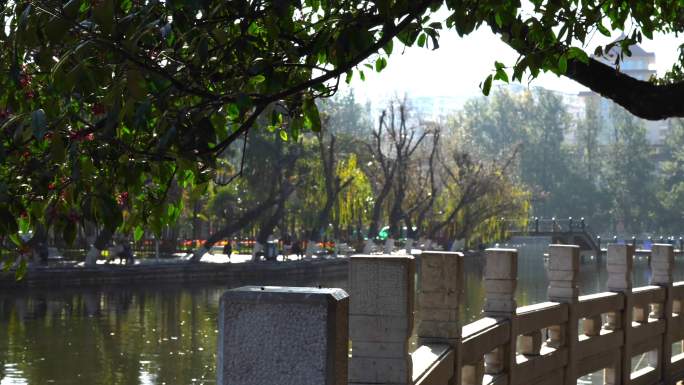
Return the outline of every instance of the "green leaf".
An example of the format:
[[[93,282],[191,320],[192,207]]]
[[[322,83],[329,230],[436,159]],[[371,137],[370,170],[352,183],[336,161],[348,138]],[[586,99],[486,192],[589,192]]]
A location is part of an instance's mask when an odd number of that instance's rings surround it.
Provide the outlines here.
[[[575,47],[570,47],[567,52],[566,54],[567,54],[568,59],[576,59],[586,64],[588,64],[589,58],[586,52],[583,50],[579,48]]]
[[[602,34],[605,36],[610,37],[611,35],[609,30],[604,26],[603,26],[601,22],[599,21],[597,24],[597,28],[601,34]]]
[[[31,126],[33,133],[36,138],[41,139],[44,137],[47,125],[46,115],[43,109],[39,109],[34,111],[31,115]]]
[[[262,83],[266,79],[264,75],[259,74],[259,75],[254,76],[250,79],[250,83],[253,84],[257,84]]]
[[[377,72],[381,72],[387,65],[387,62],[385,58],[383,57],[381,57],[377,59],[375,63],[375,68]]]
[[[481,86],[482,91],[485,96],[489,95],[491,88],[493,77],[492,75],[489,75]]]
[[[22,241],[16,233],[12,233],[8,235],[11,241],[17,246],[22,246],[23,242]]]
[[[229,105],[228,103],[226,110],[228,118],[232,121],[234,121],[238,119],[240,114],[240,110],[238,106],[234,103],[230,103]]]
[[[23,233],[27,233],[30,229],[30,220],[28,216],[23,216],[25,217],[20,217],[19,222],[19,231]]]
[[[388,56],[391,55],[391,54],[393,50],[393,42],[391,39],[383,48],[385,52]]]
[[[426,42],[427,37],[426,34],[422,33],[418,36],[417,45],[420,47],[424,47]]]
[[[499,80],[503,81],[507,83],[510,81],[506,72],[503,68],[498,68],[497,70],[496,68],[496,73],[494,77],[495,80]]]
[[[503,22],[500,13],[497,12],[495,15],[495,22],[499,28],[502,28]]]
[[[561,74],[565,74],[567,71],[567,58],[566,54],[561,54],[559,58],[558,65],[558,69],[560,73]]]
[[[308,121],[310,122],[312,131],[319,132],[321,128],[321,121],[318,109],[316,105],[312,99],[306,99],[303,106],[304,112]]]
[[[284,141],[287,142],[289,138],[288,139],[288,134],[286,130],[280,130],[279,133],[280,138]]]
[[[134,232],[134,239],[136,242],[140,240],[142,237],[144,233],[144,232],[143,228],[139,225],[135,227]]]

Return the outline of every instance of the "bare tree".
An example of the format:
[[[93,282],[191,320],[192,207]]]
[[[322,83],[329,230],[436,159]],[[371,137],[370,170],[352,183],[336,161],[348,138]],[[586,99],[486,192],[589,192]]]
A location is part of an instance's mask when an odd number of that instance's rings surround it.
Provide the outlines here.
[[[308,234],[308,242],[306,250],[306,257],[312,257],[318,242],[321,241],[321,234],[329,221],[334,206],[341,191],[345,188],[352,182],[352,177],[342,181],[337,172],[337,155],[335,146],[336,142],[336,136],[331,133],[328,136],[322,129],[317,135],[319,153],[324,176],[325,194],[325,201],[315,221]],[[330,140],[325,140],[327,135]]]
[[[401,229],[400,224],[404,215],[403,206],[406,195],[406,188],[412,157],[428,133],[417,125],[409,124],[409,111],[406,98],[392,100],[388,106],[381,114],[378,124],[378,128],[372,132],[372,142],[367,145],[374,159],[368,172],[373,185],[375,197],[368,234],[368,241],[364,250],[366,253],[370,251],[372,239],[378,235],[380,219],[385,201],[391,196],[388,212],[388,219],[390,230],[390,234],[385,246],[385,252],[389,252],[393,249],[394,239],[399,237]]]
[[[403,217],[407,230],[407,238],[405,246],[406,252],[410,253],[414,242],[425,233],[428,220],[433,211],[436,200],[444,186],[440,177],[439,160],[441,126],[437,124],[430,124],[429,135],[433,140],[423,140],[423,148],[420,155],[414,165],[409,169],[410,175],[406,188],[408,193]]]

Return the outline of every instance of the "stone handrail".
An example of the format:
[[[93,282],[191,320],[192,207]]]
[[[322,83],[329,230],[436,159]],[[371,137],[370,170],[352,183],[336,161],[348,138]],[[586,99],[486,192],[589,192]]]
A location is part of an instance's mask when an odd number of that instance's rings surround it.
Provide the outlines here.
[[[548,269],[548,302],[517,308],[514,295],[517,284],[517,251],[512,249],[488,249],[486,253],[484,318],[461,327],[459,322],[463,277],[463,257],[460,253],[424,252],[415,257],[394,255],[352,256],[350,260],[348,320],[351,351],[348,363],[320,365],[321,370],[336,370],[333,377],[328,373],[317,376],[326,380],[320,384],[455,385],[507,384],[512,385],[576,384],[579,377],[602,370],[603,384],[672,384],[684,378],[684,353],[673,354],[673,344],[684,341],[684,315],[681,310],[684,299],[684,282],[673,282],[674,252],[672,244],[655,244],[650,257],[651,275],[650,286],[632,288],[632,268],[635,249],[630,245],[609,245],[606,259],[608,275],[607,292],[579,296],[579,247],[569,245],[550,245]],[[346,330],[328,328],[327,341],[336,341],[335,346],[294,339],[281,346],[297,346],[304,343],[328,349],[327,357],[341,357],[339,351],[346,349]],[[328,301],[328,317],[340,325],[346,302]],[[273,384],[308,383],[305,376],[295,382],[285,381],[282,376],[274,376]],[[226,380],[226,371],[218,385],[257,384],[252,382]],[[410,354],[409,343],[414,325],[418,348]],[[240,347],[226,341],[222,346]]]

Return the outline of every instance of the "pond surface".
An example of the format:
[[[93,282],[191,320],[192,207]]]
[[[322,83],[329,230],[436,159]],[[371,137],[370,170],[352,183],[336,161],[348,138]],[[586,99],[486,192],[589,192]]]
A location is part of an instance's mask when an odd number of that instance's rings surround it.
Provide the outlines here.
[[[215,384],[215,377],[218,303],[220,295],[229,288],[257,282],[236,283],[221,285],[199,285],[135,286],[5,292],[0,294],[0,385],[176,385]],[[543,257],[548,241],[541,239],[520,244],[518,298],[519,306],[546,300],[546,278]],[[479,318],[484,298],[482,275],[484,264],[483,258],[466,258],[465,302],[461,316],[466,323]],[[587,294],[603,290],[606,282],[605,265],[587,261],[581,268],[581,294]],[[260,283],[274,285],[346,287],[345,280],[305,281],[293,282],[284,277],[281,281]],[[649,276],[648,265],[645,259],[635,261],[635,286],[646,284]],[[675,279],[684,279],[682,262],[678,258]]]

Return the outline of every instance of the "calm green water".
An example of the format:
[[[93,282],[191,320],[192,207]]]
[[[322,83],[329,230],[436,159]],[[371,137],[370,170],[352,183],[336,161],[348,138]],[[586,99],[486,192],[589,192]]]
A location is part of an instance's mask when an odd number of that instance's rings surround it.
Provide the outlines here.
[[[214,384],[218,301],[222,292],[229,288],[246,284],[273,284],[299,286],[319,285],[345,288],[347,282],[338,280],[292,282],[285,277],[277,282],[249,282],[220,285],[107,287],[100,288],[0,293],[0,385],[42,385],[46,384],[69,385],[175,385]],[[520,245],[518,298],[519,306],[545,300],[547,282],[542,255],[546,250],[544,241]],[[465,322],[479,318],[484,298],[482,283],[483,259],[469,257],[466,261],[466,296],[462,316]],[[582,294],[603,291],[606,279],[604,266],[589,263],[582,265]],[[636,260],[635,279],[637,285],[646,284],[649,275],[646,260]],[[677,268],[676,279],[683,279],[683,268]]]

